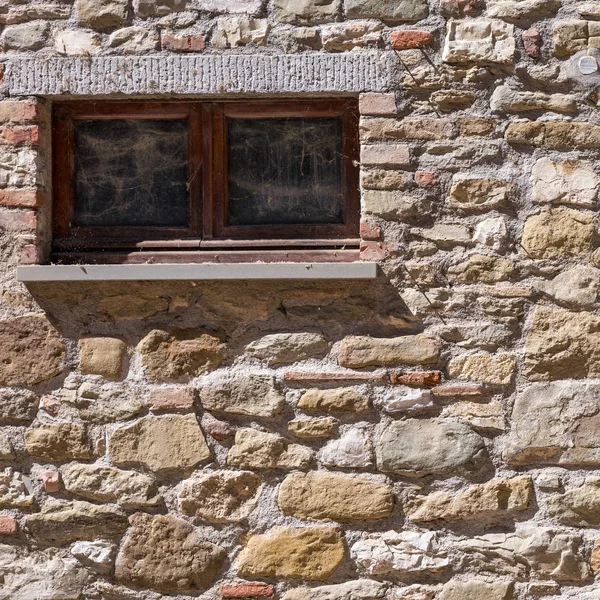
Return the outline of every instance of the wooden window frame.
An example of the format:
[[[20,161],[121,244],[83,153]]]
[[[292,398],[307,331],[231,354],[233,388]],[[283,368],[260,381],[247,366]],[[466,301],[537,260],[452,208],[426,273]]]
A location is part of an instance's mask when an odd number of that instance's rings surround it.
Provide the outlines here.
[[[89,259],[95,253],[120,253],[127,257],[127,251],[142,251],[144,255],[154,252],[161,261],[168,261],[169,249],[189,249],[224,252],[250,248],[257,253],[255,260],[262,260],[260,255],[271,250],[291,249],[290,260],[301,260],[302,249],[311,249],[313,255],[318,249],[358,247],[360,217],[358,107],[355,99],[313,99],[309,100],[196,101],[66,102],[56,103],[53,110],[53,254],[66,260],[78,251]],[[228,117],[264,118],[294,117],[342,116],[343,132],[342,189],[344,223],[338,224],[227,226],[227,155],[226,122]],[[79,119],[186,119],[188,123],[188,172],[189,228],[142,227],[75,227],[71,225],[74,216],[75,198],[74,122]],[[187,254],[191,262],[211,258],[196,252]]]

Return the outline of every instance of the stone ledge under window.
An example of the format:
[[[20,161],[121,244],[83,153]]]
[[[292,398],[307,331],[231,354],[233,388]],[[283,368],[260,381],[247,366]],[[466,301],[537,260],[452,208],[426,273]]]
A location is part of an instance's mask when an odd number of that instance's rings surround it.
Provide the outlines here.
[[[209,264],[149,264],[109,265],[63,265],[23,266],[17,268],[17,280],[23,282],[92,281],[151,281],[184,280],[296,280],[373,279],[377,277],[377,263],[363,262],[335,263],[311,263],[263,263]]]
[[[76,96],[97,96],[111,94],[165,94],[294,93],[337,92],[350,93],[387,91],[396,79],[398,60],[392,52],[380,51],[366,51],[341,54],[311,53],[297,55],[279,54],[234,54],[187,56],[128,56],[49,58],[11,58],[5,63],[4,92],[12,96],[37,95],[53,96],[67,93]]]

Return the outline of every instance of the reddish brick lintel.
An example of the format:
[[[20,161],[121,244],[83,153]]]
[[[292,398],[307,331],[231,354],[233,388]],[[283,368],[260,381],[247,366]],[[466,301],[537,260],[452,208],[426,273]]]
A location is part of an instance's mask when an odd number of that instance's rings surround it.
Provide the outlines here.
[[[434,387],[431,391],[434,397],[442,398],[463,397],[480,397],[484,395],[485,391],[485,385],[478,383],[447,383],[445,384]]]
[[[223,584],[220,589],[221,597],[229,599],[236,598],[259,598],[272,597],[274,594],[274,585],[258,582],[241,582],[239,583]]]
[[[46,197],[45,193],[38,189],[0,189],[0,206],[15,207],[38,207],[44,204]]]

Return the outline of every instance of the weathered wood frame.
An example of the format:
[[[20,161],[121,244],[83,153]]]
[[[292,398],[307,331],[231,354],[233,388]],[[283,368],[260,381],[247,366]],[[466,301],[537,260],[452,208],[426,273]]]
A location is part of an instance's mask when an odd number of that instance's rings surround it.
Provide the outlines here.
[[[80,260],[93,261],[96,253],[102,256],[96,260],[114,262],[136,262],[153,259],[198,262],[217,260],[229,261],[234,255],[240,260],[270,260],[284,251],[289,260],[300,260],[304,251],[310,252],[311,260],[351,260],[355,253],[346,251],[357,247],[360,217],[358,111],[356,100],[318,99],[320,100],[195,102],[180,101],[172,102],[63,102],[55,104],[53,112],[53,185],[54,193],[53,216],[54,257],[64,262]],[[227,158],[226,119],[231,116],[264,118],[288,116],[341,116],[343,120],[343,159],[342,174],[344,223],[315,225],[270,225],[235,227],[227,226]],[[186,119],[188,124],[188,162],[189,228],[120,227],[102,228],[85,228],[72,226],[75,202],[74,121],[78,119]],[[171,255],[170,249],[181,251]],[[223,254],[232,251],[230,258]]]

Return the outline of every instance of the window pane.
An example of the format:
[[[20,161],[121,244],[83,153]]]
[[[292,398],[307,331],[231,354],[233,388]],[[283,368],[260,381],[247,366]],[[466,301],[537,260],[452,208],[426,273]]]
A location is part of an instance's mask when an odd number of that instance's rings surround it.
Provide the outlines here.
[[[187,122],[183,120],[147,120],[122,119],[116,120],[75,120],[75,211],[74,226],[103,227],[126,226],[185,227],[188,223],[187,162]]]
[[[277,118],[241,119],[230,118],[227,125],[228,143],[228,225],[292,224],[314,224],[343,223],[342,172],[342,118]]]

